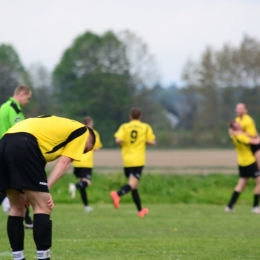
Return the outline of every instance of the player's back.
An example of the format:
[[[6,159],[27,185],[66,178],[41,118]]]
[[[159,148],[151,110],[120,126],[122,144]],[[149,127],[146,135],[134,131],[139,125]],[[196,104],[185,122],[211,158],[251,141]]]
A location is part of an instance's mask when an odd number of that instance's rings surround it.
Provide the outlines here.
[[[137,166],[141,166],[145,164],[145,156],[146,142],[151,142],[155,137],[150,126],[149,125],[138,120],[133,120],[128,123],[123,124],[116,133],[115,137],[123,141],[122,150],[122,154],[125,167]]]

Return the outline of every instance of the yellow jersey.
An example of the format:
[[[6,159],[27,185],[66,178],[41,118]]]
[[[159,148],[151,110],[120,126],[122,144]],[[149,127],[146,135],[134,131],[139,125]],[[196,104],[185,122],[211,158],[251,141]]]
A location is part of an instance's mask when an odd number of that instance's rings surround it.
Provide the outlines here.
[[[257,134],[257,130],[255,124],[255,123],[252,117],[251,117],[247,114],[245,114],[242,118],[240,117],[236,117],[235,120],[236,122],[240,123],[241,126],[243,131],[250,135],[250,136],[255,137]]]
[[[84,124],[78,122],[70,119],[53,116],[38,116],[40,117],[26,119],[20,122],[9,129],[5,134],[9,134],[22,132],[31,134],[36,138],[40,149],[47,163],[56,159],[60,156],[66,156],[74,160],[81,160],[82,156],[84,152],[85,145],[88,138],[89,132]]]
[[[146,142],[151,142],[156,139],[152,129],[150,125],[142,122],[139,120],[132,120],[131,122],[125,123],[120,126],[118,130],[113,137],[120,139],[123,143],[121,149],[124,167],[144,166],[146,162],[146,152],[145,154],[146,146]]]
[[[239,134],[235,136],[230,136],[233,142],[237,154],[237,158],[239,166],[247,166],[252,164],[257,161],[255,159],[255,158],[251,149],[251,147],[249,143],[250,139],[251,138],[243,134]]]
[[[73,161],[73,166],[76,167],[85,168],[83,167],[89,168],[93,168],[94,164],[94,150],[99,149],[103,146],[102,145],[99,133],[95,130],[93,128],[94,134],[95,132],[96,140],[95,145],[92,151],[86,152],[88,153],[83,154],[82,159],[79,161]]]

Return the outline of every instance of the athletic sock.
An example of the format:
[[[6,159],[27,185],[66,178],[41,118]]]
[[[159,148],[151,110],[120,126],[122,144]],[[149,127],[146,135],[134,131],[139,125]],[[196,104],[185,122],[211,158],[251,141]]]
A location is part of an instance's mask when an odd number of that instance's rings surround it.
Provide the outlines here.
[[[139,212],[140,211],[142,210],[140,197],[137,188],[136,190],[132,190],[132,197],[135,204]]]
[[[234,191],[231,198],[230,202],[228,203],[228,207],[232,209],[234,204],[235,204],[240,194],[240,192]]]
[[[86,187],[82,188],[79,189],[81,197],[82,200],[84,205],[87,206],[88,206],[88,201],[87,192],[85,188]]]
[[[89,184],[85,181],[80,181],[76,184],[75,185],[77,189],[86,188],[88,185]]]
[[[8,217],[7,226],[7,231],[10,243],[14,257],[14,259],[24,259],[23,253],[24,247],[24,229],[23,222],[24,218],[23,217],[15,216],[10,216]]]
[[[46,214],[34,214],[34,222],[33,235],[36,246],[38,259],[45,260],[49,260],[50,258],[50,250],[52,238],[52,221],[50,220],[50,216]]]
[[[259,203],[260,194],[254,194],[253,208],[254,207],[258,207]]]
[[[119,197],[120,196],[121,197],[122,196],[129,192],[131,190],[131,186],[128,184],[127,184],[122,187],[121,188],[117,193]]]
[[[6,193],[1,191],[0,192],[0,205],[1,205],[6,196]]]
[[[30,212],[28,207],[25,214],[25,223],[28,224],[33,224],[32,220],[30,216]]]

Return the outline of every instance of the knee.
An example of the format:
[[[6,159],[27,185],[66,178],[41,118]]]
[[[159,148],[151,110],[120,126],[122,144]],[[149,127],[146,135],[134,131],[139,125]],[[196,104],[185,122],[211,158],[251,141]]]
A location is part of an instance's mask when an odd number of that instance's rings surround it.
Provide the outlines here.
[[[25,216],[26,208],[24,205],[11,205],[10,211],[10,215],[13,216],[18,216],[23,217]]]

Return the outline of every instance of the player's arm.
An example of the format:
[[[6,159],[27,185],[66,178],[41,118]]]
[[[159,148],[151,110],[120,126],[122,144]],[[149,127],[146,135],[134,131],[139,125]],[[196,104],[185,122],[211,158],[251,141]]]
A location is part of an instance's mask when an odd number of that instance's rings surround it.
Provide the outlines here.
[[[147,141],[146,144],[149,145],[155,145],[156,144],[156,140],[155,139],[151,141]]]
[[[114,134],[116,144],[120,146],[123,146],[124,142],[124,125],[121,125],[117,132],[115,134],[115,136]]]
[[[15,125],[17,123],[25,119],[24,118],[24,117],[22,113],[17,114],[17,113],[14,109],[10,109],[9,114],[9,123],[11,127]]]
[[[61,156],[57,161],[49,176],[48,177],[48,185],[49,189],[66,173],[72,161],[72,159],[66,156]]]
[[[115,138],[115,142],[118,144],[116,145],[123,146],[123,141],[121,139],[117,138]]]
[[[240,143],[249,144],[255,145],[260,143],[260,139],[259,137],[255,138],[249,137],[248,136],[243,134],[244,133],[240,133],[235,136],[236,138]]]
[[[147,125],[147,137],[146,144],[149,145],[155,145],[156,143],[156,138],[150,125]]]

